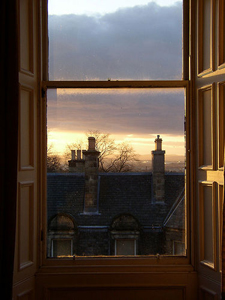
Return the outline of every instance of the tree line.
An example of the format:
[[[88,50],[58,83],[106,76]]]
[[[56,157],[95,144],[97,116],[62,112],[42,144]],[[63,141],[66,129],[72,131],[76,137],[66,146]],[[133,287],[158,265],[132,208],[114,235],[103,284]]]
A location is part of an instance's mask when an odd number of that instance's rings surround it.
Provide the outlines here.
[[[86,141],[88,140],[88,137],[94,137],[96,144],[96,150],[100,152],[99,159],[99,172],[130,172],[134,170],[134,164],[138,161],[138,157],[133,147],[126,142],[123,142],[119,144],[115,143],[115,141],[109,133],[104,133],[97,130],[90,130],[85,134],[86,138]],[[72,150],[84,150],[88,148],[87,142],[84,142],[85,141],[81,140],[66,145],[65,153],[63,158],[53,152],[53,145],[50,145],[47,150],[47,172],[68,172],[68,162],[71,158],[70,154]]]

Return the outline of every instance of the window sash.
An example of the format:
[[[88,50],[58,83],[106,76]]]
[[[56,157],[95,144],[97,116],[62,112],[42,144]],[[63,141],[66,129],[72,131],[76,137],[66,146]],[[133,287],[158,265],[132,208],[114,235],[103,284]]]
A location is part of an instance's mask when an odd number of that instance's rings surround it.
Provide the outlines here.
[[[93,262],[95,265],[102,264],[110,265],[114,263],[116,259],[123,263],[133,260],[140,261],[148,259],[148,264],[153,265],[156,263],[160,265],[186,265],[190,263],[191,259],[190,252],[191,254],[190,245],[190,193],[190,141],[190,125],[191,121],[190,116],[190,111],[191,107],[190,102],[190,82],[187,80],[180,80],[176,81],[95,81],[84,82],[70,81],[64,82],[48,81],[44,81],[42,86],[44,98],[43,112],[43,116],[47,117],[46,110],[46,97],[45,97],[47,89],[64,88],[82,88],[86,89],[97,88],[127,88],[133,89],[134,88],[141,89],[164,88],[185,88],[186,92],[186,102],[185,104],[186,112],[186,170],[185,194],[186,200],[186,232],[187,256],[159,255],[147,255],[132,257],[115,257],[107,256],[109,257],[93,256],[84,257],[82,256],[76,257],[74,263],[74,258],[69,259],[63,261],[56,258],[50,259],[46,257],[46,246],[43,245],[45,254],[44,264],[51,265],[60,264],[58,265],[76,264],[77,261],[82,261],[82,265],[86,265],[90,259],[94,259]],[[43,174],[42,178],[45,180],[43,183],[44,189],[47,190],[46,182],[46,167],[44,164],[43,169]],[[46,199],[43,204],[43,212],[46,216],[47,206]],[[47,148],[46,141],[46,137],[47,131],[43,137],[43,143]],[[46,131],[47,119],[44,120],[44,127]],[[47,223],[44,227],[47,228]]]
[[[45,91],[48,88],[85,88],[83,89],[92,88],[96,88],[94,89],[101,88],[136,88],[140,89],[145,88],[182,88],[180,87],[188,88],[189,84],[189,80],[170,80],[166,81],[162,80],[149,80],[147,81],[43,81],[42,83],[42,87]]]
[[[46,245],[47,241],[43,240],[43,249],[44,253],[43,261],[43,265],[66,265],[77,264],[77,261],[81,261],[83,265],[90,265],[90,260],[92,260],[91,266],[92,265],[98,266],[99,264],[108,266],[118,264],[125,265],[135,261],[137,265],[143,265],[142,261],[146,263],[146,258],[149,265],[184,265],[187,269],[187,265],[191,263],[190,236],[190,218],[189,214],[190,210],[190,195],[191,191],[190,186],[190,125],[192,121],[190,118],[191,102],[190,104],[189,57],[189,0],[183,0],[183,75],[181,80],[119,80],[97,81],[48,81],[48,23],[47,4],[48,0],[43,0],[42,21],[42,63],[41,67],[42,77],[42,102],[41,107],[43,130],[42,139],[43,149],[46,149],[46,126],[47,122],[46,117],[46,94],[47,89],[56,88],[82,88],[86,89],[90,88],[119,88],[117,89],[128,88],[146,89],[155,88],[180,88],[182,87],[186,89],[186,138],[186,196],[186,206],[187,216],[186,225],[187,255],[186,257],[182,257],[163,255],[150,255],[132,258],[132,257],[121,258],[119,257],[94,257],[94,261],[91,257],[76,257],[76,259],[67,260],[51,259],[46,258]],[[42,162],[43,164],[42,172],[43,200],[43,214],[46,220],[47,203],[46,194],[47,187],[46,182],[46,154],[44,150]],[[47,232],[47,226],[46,221],[43,221],[45,232]]]

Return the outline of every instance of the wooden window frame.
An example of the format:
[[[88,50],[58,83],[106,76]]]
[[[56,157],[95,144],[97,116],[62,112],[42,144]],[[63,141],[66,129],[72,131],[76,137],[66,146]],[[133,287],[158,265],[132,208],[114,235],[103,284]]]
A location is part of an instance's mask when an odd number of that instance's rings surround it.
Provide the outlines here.
[[[48,81],[48,29],[47,0],[43,0],[42,7],[42,66],[41,71],[43,80],[41,85],[42,93],[42,100],[40,105],[42,134],[41,137],[42,152],[40,153],[41,159],[41,186],[42,194],[41,229],[43,238],[41,246],[41,265],[50,267],[57,266],[66,268],[71,266],[78,267],[84,267],[97,268],[102,265],[107,269],[108,267],[119,266],[123,267],[131,265],[135,268],[139,268],[144,266],[152,268],[160,266],[166,268],[167,271],[170,266],[173,270],[175,266],[178,270],[193,271],[194,260],[191,256],[192,251],[191,246],[192,238],[190,234],[193,220],[190,216],[191,208],[193,206],[191,194],[193,190],[190,185],[192,168],[191,167],[191,155],[193,144],[191,136],[191,125],[193,121],[191,117],[192,104],[190,94],[189,53],[189,0],[183,0],[183,74],[181,80],[141,80],[81,81]],[[186,101],[185,105],[186,113],[186,154],[186,186],[187,186],[185,194],[186,200],[186,235],[185,240],[187,247],[187,256],[152,255],[133,257],[95,257],[75,257],[68,260],[62,260],[55,258],[46,258],[47,225],[47,220],[46,213],[47,209],[46,200],[46,192],[47,188],[46,183],[46,142],[47,140],[46,123],[47,90],[56,88],[91,89],[121,89],[125,88],[132,89],[151,89],[162,88],[167,89],[184,88],[186,91]]]

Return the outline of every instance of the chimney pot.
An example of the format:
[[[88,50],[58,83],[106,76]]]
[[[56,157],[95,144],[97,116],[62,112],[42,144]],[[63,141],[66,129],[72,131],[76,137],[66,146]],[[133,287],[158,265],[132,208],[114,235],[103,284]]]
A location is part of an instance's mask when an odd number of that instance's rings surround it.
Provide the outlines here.
[[[77,150],[77,160],[81,160],[81,150]]]
[[[85,174],[85,188],[84,207],[84,212],[97,212],[98,210],[98,156],[101,153],[95,150],[95,138],[93,137],[89,137],[88,140],[88,151],[83,151],[83,155],[85,155],[85,159],[84,163],[85,169],[84,168]]]
[[[152,151],[152,161],[153,181],[153,192],[154,198],[156,201],[156,203],[163,202],[165,201],[165,170],[164,159],[165,152],[162,148],[162,140],[158,134],[155,140],[155,151]]]
[[[71,160],[75,160],[75,150],[71,150]]]
[[[160,135],[157,135],[157,139],[155,139],[155,150],[158,151],[162,151],[162,138],[161,140]]]

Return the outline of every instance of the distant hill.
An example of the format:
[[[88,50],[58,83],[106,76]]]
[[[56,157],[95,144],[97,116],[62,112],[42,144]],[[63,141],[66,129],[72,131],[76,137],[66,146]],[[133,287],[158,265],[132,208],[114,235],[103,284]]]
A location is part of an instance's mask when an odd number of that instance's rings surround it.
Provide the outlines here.
[[[165,154],[165,161],[168,162],[184,162],[185,160],[185,156],[183,155],[169,155]],[[141,160],[146,161],[144,160],[151,161],[152,157],[151,159],[151,153],[147,154],[141,155],[138,155],[138,159]]]

